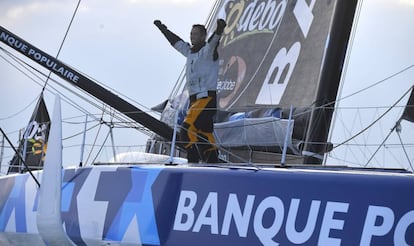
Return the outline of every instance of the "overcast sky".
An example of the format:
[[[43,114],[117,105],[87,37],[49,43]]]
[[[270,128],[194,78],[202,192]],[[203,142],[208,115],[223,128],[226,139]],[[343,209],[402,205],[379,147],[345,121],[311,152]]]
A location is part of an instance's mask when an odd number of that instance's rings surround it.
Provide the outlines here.
[[[160,19],[172,30],[188,41],[189,32],[193,23],[205,23],[214,1],[200,0],[83,0],[81,4],[58,59],[149,108],[165,100],[169,95],[185,63],[184,58],[171,48],[169,44],[151,22],[155,19]],[[414,64],[413,34],[412,29],[414,25],[414,0],[365,0],[359,18],[359,22],[345,80],[355,82],[345,87],[344,95],[357,91],[407,67]],[[53,56],[57,54],[78,1],[72,0],[1,0],[0,5],[0,25]],[[1,76],[0,103],[0,125],[16,145],[19,128],[25,127],[33,111],[34,101],[41,91],[41,87],[18,71],[4,60],[5,54],[0,52],[0,72]],[[381,99],[389,98],[391,102],[412,85],[414,80],[414,70],[410,69],[382,87],[378,87],[378,91],[390,93],[374,98],[387,105],[391,104]],[[79,149],[80,136],[64,142],[64,146],[71,150],[64,150],[65,165],[77,164],[80,158]],[[121,137],[114,136],[115,144],[136,145],[144,145],[147,137],[141,134],[124,136],[124,130],[114,129]],[[63,102],[63,118],[69,121],[82,121],[86,114]],[[66,123],[63,130],[64,139],[82,130],[84,125]],[[46,102],[51,114],[54,100],[51,92],[46,92]],[[97,127],[94,132],[89,133],[87,143],[93,144]],[[2,161],[3,166],[12,156],[7,150]],[[367,95],[362,94],[360,99],[365,105],[371,105],[367,99]],[[83,106],[83,102],[70,93],[65,93]],[[88,112],[99,114],[99,109],[88,108]],[[344,136],[338,133],[336,142],[340,142]],[[404,129],[410,129],[414,132],[412,126],[405,124]],[[348,131],[357,131],[354,123]],[[100,131],[106,135],[108,129],[103,127]],[[408,152],[413,159],[413,146]],[[341,105],[348,106],[353,104],[345,101]],[[55,83],[50,82],[53,87],[60,88]],[[136,150],[126,148],[116,151]],[[392,127],[385,125],[385,132]],[[371,121],[375,116],[369,116]]]

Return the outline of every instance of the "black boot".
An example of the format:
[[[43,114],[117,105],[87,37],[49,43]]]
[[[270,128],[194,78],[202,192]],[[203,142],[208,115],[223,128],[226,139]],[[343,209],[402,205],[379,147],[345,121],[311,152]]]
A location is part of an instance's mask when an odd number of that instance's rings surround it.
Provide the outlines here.
[[[187,155],[188,163],[199,163],[200,159],[200,155],[197,146],[194,144],[189,147],[191,148],[187,148]]]

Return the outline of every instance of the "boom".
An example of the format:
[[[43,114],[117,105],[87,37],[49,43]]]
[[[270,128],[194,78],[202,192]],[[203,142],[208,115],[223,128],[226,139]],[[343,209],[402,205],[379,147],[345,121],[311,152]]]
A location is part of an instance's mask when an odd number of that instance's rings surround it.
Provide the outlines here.
[[[81,74],[74,69],[48,54],[27,42],[21,38],[0,26],[0,41],[29,58],[40,65],[49,70],[64,80],[88,93],[122,113],[136,122],[142,125],[158,135],[166,139],[172,139],[173,133],[173,129],[163,122],[156,119],[125,100],[99,85]]]

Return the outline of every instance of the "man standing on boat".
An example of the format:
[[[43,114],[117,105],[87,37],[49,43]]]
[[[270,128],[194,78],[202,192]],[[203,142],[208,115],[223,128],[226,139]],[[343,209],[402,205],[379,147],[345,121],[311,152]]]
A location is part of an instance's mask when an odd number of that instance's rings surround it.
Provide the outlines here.
[[[226,23],[223,19],[218,19],[216,29],[213,35],[206,41],[207,33],[205,26],[198,24],[193,25],[190,34],[191,44],[182,40],[182,39],[172,32],[163,24],[159,20],[155,20],[154,23],[164,35],[173,47],[187,58],[186,65],[186,71],[187,87],[190,97],[190,105],[181,130],[181,138],[187,151],[187,158],[189,163],[197,163],[201,160],[208,163],[218,163],[218,153],[213,134],[213,118],[216,112],[216,94],[219,66],[219,62],[217,48]]]

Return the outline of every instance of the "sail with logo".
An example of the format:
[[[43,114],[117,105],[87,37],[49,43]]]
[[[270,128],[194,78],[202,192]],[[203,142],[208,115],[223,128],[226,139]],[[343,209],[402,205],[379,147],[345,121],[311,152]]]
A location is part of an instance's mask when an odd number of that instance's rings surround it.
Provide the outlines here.
[[[305,162],[305,153],[309,153],[314,158],[330,149],[326,143],[328,130],[334,105],[328,104],[329,107],[321,107],[327,103],[335,101],[342,67],[357,1],[311,1],[299,0],[295,1],[277,0],[223,0],[216,3],[207,22],[208,31],[213,32],[215,20],[219,18],[225,18],[227,23],[218,49],[220,56],[220,68],[218,86],[218,104],[219,110],[215,126],[216,139],[220,146],[238,155],[245,153],[246,148],[251,151],[247,157],[251,158],[253,151],[273,153],[280,157],[282,147],[287,143],[290,154],[295,154],[291,161],[299,163]],[[181,94],[164,109],[162,120],[172,125],[175,113],[173,108],[180,108],[180,112],[185,112],[186,103]],[[288,128],[289,116],[291,106],[293,127]],[[268,158],[252,160],[255,162],[268,161]],[[230,161],[232,155],[225,155]],[[274,161],[276,156],[269,157]]]
[[[8,173],[22,172],[27,171],[26,166],[32,170],[42,169],[47,147],[47,143],[49,135],[50,125],[50,117],[43,98],[43,92],[40,96],[33,113],[21,139],[19,144],[18,151],[14,156],[10,162]],[[27,164],[22,163],[22,159]],[[20,159],[18,155],[20,155]]]

